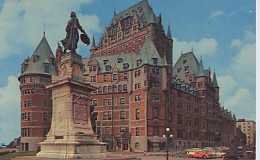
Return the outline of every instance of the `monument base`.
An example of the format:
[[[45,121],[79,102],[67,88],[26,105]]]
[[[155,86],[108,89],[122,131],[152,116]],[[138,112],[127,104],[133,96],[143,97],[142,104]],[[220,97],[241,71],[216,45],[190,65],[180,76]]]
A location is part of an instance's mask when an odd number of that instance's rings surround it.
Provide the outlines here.
[[[74,141],[74,142],[59,141],[51,142],[45,141],[41,143],[40,142],[41,147],[41,151],[37,154],[37,157],[51,158],[68,159],[82,159],[101,158],[105,158],[106,156],[106,148],[104,143],[101,143],[97,141],[92,141],[78,142]]]

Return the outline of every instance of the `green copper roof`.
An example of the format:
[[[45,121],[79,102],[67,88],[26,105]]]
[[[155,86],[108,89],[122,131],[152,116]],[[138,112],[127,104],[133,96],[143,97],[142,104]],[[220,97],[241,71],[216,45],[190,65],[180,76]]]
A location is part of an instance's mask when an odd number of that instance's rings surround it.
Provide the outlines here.
[[[172,39],[172,36],[170,26],[168,26],[167,37],[168,39]]]
[[[213,87],[219,87],[218,84],[216,77],[215,71],[214,70],[213,81]]]
[[[142,0],[142,1],[127,9],[118,14],[115,14],[110,23],[109,26],[110,27],[118,23],[118,21],[119,21],[126,18],[131,17],[135,14],[138,16],[138,19],[140,27],[141,28],[151,23],[156,23],[156,19],[154,13],[147,0]]]
[[[29,59],[27,58],[23,64],[21,64],[26,66],[20,76],[34,74],[38,74],[53,75],[57,75],[55,67],[55,58],[47,41],[45,37],[46,36],[44,36],[37,47],[33,54]],[[46,70],[46,66],[50,66],[49,67],[48,71]]]
[[[206,77],[205,71],[204,68],[202,58],[200,61],[200,64],[198,72],[197,77]]]
[[[112,72],[114,70],[122,71],[137,68],[145,64],[160,66],[167,66],[166,62],[165,57],[160,57],[160,56],[154,44],[150,38],[151,37],[146,37],[146,40],[140,51],[140,53],[138,54],[134,52],[128,53],[123,53],[106,56],[85,58],[83,60],[83,64],[84,62],[85,66],[94,64],[98,65],[99,69],[99,73]],[[124,69],[124,65],[128,65],[128,69]],[[140,64],[136,64],[139,59]],[[110,70],[105,69],[110,66]],[[156,61],[156,64],[153,63]]]

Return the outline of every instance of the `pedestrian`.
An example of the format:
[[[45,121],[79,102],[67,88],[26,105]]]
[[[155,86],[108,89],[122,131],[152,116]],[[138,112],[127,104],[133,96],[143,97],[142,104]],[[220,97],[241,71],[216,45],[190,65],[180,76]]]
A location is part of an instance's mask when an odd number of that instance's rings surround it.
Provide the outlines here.
[[[144,149],[144,157],[146,155],[146,151]]]
[[[182,153],[181,151],[179,157],[181,158],[182,157]]]

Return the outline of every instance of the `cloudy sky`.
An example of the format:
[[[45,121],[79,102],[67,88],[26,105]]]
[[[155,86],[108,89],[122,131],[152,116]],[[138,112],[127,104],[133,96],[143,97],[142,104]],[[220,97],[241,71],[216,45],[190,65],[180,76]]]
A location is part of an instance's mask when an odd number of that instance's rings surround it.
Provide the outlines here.
[[[153,8],[156,15],[162,14],[163,23],[166,30],[168,23],[172,30],[172,34],[174,41],[173,57],[175,62],[181,54],[190,51],[192,47],[198,59],[201,55],[206,69],[207,66],[216,71],[218,82],[220,86],[221,105],[235,113],[237,118],[256,119],[255,108],[256,104],[255,99],[255,82],[256,36],[255,17],[256,19],[255,0],[159,0],[148,0]],[[20,136],[20,100],[19,83],[17,79],[20,73],[20,65],[26,57],[32,54],[43,36],[43,32],[45,29],[47,39],[54,53],[57,45],[57,42],[65,37],[65,28],[71,11],[76,11],[81,24],[90,36],[94,35],[98,41],[106,25],[108,25],[114,11],[119,12],[132,5],[140,1],[138,0],[78,0],[74,1],[68,0],[46,0],[42,1],[30,0],[0,0],[0,111],[0,142],[8,143],[14,138]],[[89,56],[89,48],[80,43],[78,51],[83,57]]]

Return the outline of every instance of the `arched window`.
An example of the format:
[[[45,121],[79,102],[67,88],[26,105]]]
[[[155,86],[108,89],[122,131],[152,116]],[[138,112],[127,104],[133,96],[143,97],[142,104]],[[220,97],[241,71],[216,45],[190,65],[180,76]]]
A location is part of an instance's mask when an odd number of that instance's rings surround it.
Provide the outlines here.
[[[103,93],[107,93],[107,86],[104,86],[103,89]]]
[[[98,92],[99,94],[102,93],[102,87],[100,87],[102,86],[98,87]]]
[[[122,85],[120,85],[119,84],[118,89],[119,92],[122,91]]]
[[[110,86],[108,86],[108,93],[111,93],[112,91],[112,87]]]
[[[138,149],[140,148],[140,143],[138,142],[135,143],[135,148]]]
[[[127,85],[125,85],[127,84],[123,85],[123,91],[127,91]]]
[[[117,86],[115,85],[113,85],[113,92],[116,92],[117,90]]]

